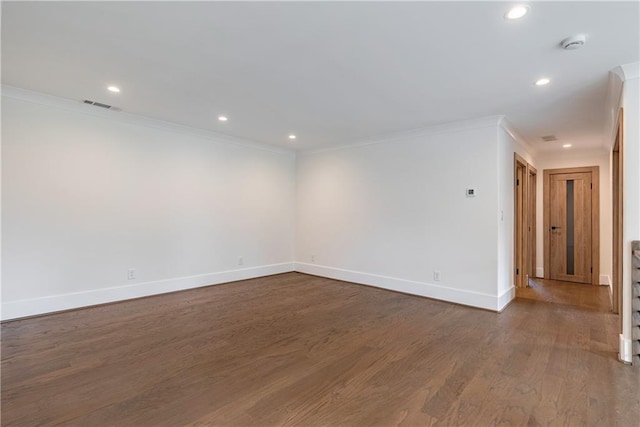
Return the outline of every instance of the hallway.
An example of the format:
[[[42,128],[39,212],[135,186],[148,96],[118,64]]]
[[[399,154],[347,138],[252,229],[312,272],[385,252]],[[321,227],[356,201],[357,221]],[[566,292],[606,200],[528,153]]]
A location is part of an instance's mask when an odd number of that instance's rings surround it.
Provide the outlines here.
[[[545,279],[535,278],[529,280],[529,288],[516,288],[516,297],[518,298],[571,306],[591,311],[606,312],[611,312],[611,303],[609,287]]]

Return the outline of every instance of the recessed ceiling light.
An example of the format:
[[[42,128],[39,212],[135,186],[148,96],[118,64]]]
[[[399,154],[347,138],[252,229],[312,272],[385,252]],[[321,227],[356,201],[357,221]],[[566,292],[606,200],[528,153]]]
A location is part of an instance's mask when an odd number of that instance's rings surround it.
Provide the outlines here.
[[[572,147],[572,144],[563,144],[562,147],[564,148],[568,148]]]
[[[291,140],[295,140],[296,139],[296,135],[292,134],[291,134],[287,137]]]
[[[107,89],[108,90],[111,92],[118,93],[120,93],[120,89],[116,86],[108,86]]]
[[[546,85],[551,82],[549,78],[542,78],[538,80],[537,80],[535,84],[535,85],[540,86]]]
[[[513,20],[521,18],[528,13],[529,8],[528,7],[528,6],[519,5],[512,8],[505,14],[505,18],[508,19]]]
[[[228,121],[228,118],[225,116],[221,116],[223,115],[219,116],[218,115],[218,120],[222,122],[224,122]]]

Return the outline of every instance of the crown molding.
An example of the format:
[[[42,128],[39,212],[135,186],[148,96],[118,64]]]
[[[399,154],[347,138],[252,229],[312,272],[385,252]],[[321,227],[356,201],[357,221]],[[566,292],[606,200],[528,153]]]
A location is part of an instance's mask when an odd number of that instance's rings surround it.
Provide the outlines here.
[[[503,116],[496,115],[467,120],[451,122],[385,134],[368,138],[361,139],[346,143],[338,144],[323,148],[297,151],[299,156],[349,149],[370,145],[395,142],[412,138],[431,136],[439,134],[450,133],[498,126],[499,122]]]
[[[525,139],[522,135],[517,129],[511,120],[506,116],[502,116],[499,122],[499,126],[509,134],[516,142],[520,146],[531,155],[537,154],[538,150]]]
[[[633,62],[635,63],[623,64],[618,66],[611,70],[611,73],[614,73],[616,75],[623,81],[640,78],[640,62]]]
[[[605,103],[605,125],[604,125],[602,146],[605,147],[608,151],[612,149],[615,143],[620,105],[623,90],[624,82],[634,79],[640,78],[640,62],[634,62],[636,63],[624,64],[616,67],[609,72],[608,80],[607,97]]]
[[[637,79],[640,78],[640,62],[633,62],[635,63],[625,64],[616,68],[620,68],[622,73],[622,79],[625,81],[633,79]]]
[[[622,94],[624,79],[625,79],[622,67],[617,67],[609,72],[608,81],[607,94],[604,107],[605,109],[605,122],[603,132],[603,137],[602,146],[608,150],[612,149],[615,142],[620,104]]]
[[[177,133],[186,133],[210,140],[215,143],[231,145],[283,154],[296,155],[294,150],[283,148],[230,136],[203,129],[188,126],[125,112],[97,108],[77,101],[7,85],[0,85],[1,96],[65,110],[77,113],[96,117],[121,123],[135,125]]]

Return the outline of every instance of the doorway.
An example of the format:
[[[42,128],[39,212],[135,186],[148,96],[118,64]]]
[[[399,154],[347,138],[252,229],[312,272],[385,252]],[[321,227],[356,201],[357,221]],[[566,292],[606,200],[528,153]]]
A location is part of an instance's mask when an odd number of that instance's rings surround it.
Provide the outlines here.
[[[528,286],[530,276],[535,278],[536,254],[536,244],[535,240],[536,232],[536,183],[537,173],[536,169],[520,156],[514,152],[514,234],[515,238],[514,247],[515,272],[514,277],[515,287],[520,288]]]
[[[545,170],[544,175],[544,269],[545,278],[571,282],[599,284],[599,167],[587,167]]]

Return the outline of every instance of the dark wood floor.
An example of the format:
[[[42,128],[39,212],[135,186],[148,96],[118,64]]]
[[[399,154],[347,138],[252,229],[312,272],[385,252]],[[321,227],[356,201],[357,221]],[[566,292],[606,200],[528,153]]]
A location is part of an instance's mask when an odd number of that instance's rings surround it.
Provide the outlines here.
[[[640,370],[616,361],[616,316],[606,312],[518,298],[501,314],[295,273],[279,275],[2,324],[2,426],[67,424],[82,426],[121,425],[393,425],[548,425],[637,426],[640,418]]]

